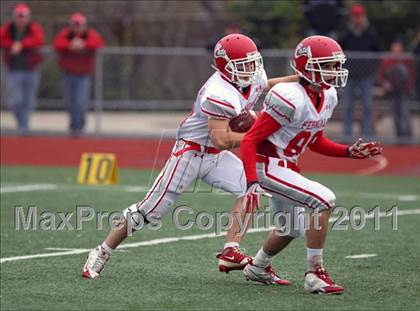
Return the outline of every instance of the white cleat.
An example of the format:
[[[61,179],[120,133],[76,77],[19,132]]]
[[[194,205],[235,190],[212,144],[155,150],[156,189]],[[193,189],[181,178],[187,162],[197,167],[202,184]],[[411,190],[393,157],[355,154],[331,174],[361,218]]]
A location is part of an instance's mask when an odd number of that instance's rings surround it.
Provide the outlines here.
[[[304,288],[305,292],[309,293],[328,294],[341,294],[344,290],[344,288],[333,281],[325,269],[318,266],[315,269],[315,271],[309,271],[305,273],[305,279]]]
[[[289,285],[292,283],[285,279],[280,278],[273,269],[271,265],[267,267],[262,267],[256,266],[250,263],[244,268],[243,272],[247,280],[250,280],[268,285]]]
[[[97,246],[97,247],[89,252],[88,258],[83,268],[83,272],[82,275],[84,278],[88,278],[95,279],[99,276],[104,267],[106,263],[110,258],[111,256],[105,252],[103,251],[101,246]]]

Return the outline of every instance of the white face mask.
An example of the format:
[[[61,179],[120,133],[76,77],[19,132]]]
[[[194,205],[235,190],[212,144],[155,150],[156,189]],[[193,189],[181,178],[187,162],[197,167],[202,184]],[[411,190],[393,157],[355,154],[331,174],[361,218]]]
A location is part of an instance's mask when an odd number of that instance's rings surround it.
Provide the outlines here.
[[[315,77],[317,73],[320,75],[321,79],[320,83],[324,83],[326,85],[336,87],[343,87],[346,85],[349,71],[341,66],[346,62],[346,56],[342,53],[335,53],[334,55],[329,57],[315,58],[309,58],[305,67],[308,72],[312,72],[312,80],[316,81]],[[333,69],[323,69],[323,65],[328,63],[334,63],[335,65]]]
[[[263,70],[263,62],[262,57],[259,52],[254,52],[249,54],[246,58],[231,60],[226,64],[225,69],[231,76],[230,81],[236,84],[240,87],[246,87],[257,82]]]
[[[346,62],[346,56],[342,53],[334,53],[334,55],[327,57],[309,58],[305,66],[305,70],[310,73],[311,73],[311,77],[309,77],[305,74],[296,68],[296,65],[292,60],[290,64],[291,66],[299,76],[308,81],[309,83],[318,85],[323,84],[328,86],[337,87],[343,87],[346,85],[349,71],[341,66]],[[323,69],[322,66],[328,63],[334,63],[335,67],[333,70]],[[318,74],[320,75],[321,81],[317,81],[316,76]]]

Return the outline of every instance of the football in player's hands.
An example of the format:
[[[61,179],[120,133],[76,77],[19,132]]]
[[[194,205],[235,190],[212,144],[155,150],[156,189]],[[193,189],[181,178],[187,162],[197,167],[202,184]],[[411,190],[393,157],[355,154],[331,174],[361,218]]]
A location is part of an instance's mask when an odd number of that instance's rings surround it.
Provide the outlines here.
[[[257,115],[254,111],[250,110],[246,110],[244,109],[239,115],[231,119],[229,123],[229,127],[230,127],[232,131],[237,132],[243,133],[248,131],[251,128],[257,117]]]

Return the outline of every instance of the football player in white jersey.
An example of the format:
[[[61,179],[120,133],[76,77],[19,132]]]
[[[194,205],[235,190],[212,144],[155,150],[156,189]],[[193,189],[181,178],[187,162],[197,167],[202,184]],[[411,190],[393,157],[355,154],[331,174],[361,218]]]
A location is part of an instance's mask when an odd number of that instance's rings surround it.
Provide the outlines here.
[[[307,269],[304,286],[305,292],[334,294],[343,292],[344,288],[332,281],[324,266],[322,255],[328,229],[328,221],[336,199],[334,193],[326,187],[301,175],[296,161],[308,146],[313,151],[332,157],[345,157],[361,159],[372,157],[381,153],[381,148],[377,142],[363,143],[360,139],[354,144],[350,146],[335,143],[325,137],[323,131],[337,104],[337,95],[335,87],[345,87],[348,71],[342,67],[346,59],[345,55],[337,42],[330,38],[322,36],[312,36],[301,41],[295,50],[291,66],[299,76],[299,83],[281,83],[274,86],[266,96],[262,113],[241,142],[241,154],[247,179],[247,194],[245,200],[245,205],[259,205],[260,195],[269,196],[269,203],[274,215],[279,215],[276,229],[270,233],[252,262],[243,269],[246,279],[268,284],[291,284],[287,280],[280,278],[271,267],[272,258],[288,245],[292,240],[304,234],[306,226],[307,246]],[[314,212],[305,226],[305,206]],[[317,215],[319,227],[315,226],[316,222]]]
[[[169,159],[144,199],[124,210],[124,217],[121,221],[121,227],[112,229],[103,243],[91,251],[83,268],[83,276],[87,278],[97,278],[113,251],[128,235],[128,231],[144,221],[149,222],[160,219],[168,213],[180,194],[186,190],[196,179],[200,179],[212,186],[233,194],[237,197],[231,213],[237,215],[231,218],[233,223],[227,234],[227,242],[224,248],[218,255],[220,271],[225,272],[237,269],[242,270],[251,258],[240,251],[239,246],[242,236],[237,234],[240,230],[238,219],[243,220],[246,214],[243,208],[243,200],[246,190],[246,183],[242,162],[229,149],[238,147],[245,133],[235,132],[230,129],[228,122],[245,110],[251,110],[261,94],[280,82],[291,82],[299,80],[296,75],[268,80],[264,70],[262,58],[254,42],[246,36],[239,34],[232,34],[222,38],[216,45],[214,51],[214,67],[216,71],[201,88],[189,116],[179,125],[176,142]]]

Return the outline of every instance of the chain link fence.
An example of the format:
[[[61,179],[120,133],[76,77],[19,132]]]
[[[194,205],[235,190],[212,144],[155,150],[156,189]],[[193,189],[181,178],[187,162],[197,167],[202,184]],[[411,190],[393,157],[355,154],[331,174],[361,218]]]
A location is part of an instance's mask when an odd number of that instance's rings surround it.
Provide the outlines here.
[[[97,57],[96,67],[93,80],[91,109],[96,112],[97,133],[100,129],[101,111],[186,111],[190,109],[197,92],[213,71],[210,65],[212,61],[212,51],[204,48],[164,48],[142,47],[106,47],[101,50]],[[372,106],[376,115],[380,115],[392,113],[390,99],[380,87],[377,79],[379,69],[384,59],[394,57],[387,53],[375,53],[347,52],[348,60],[345,66],[350,69],[350,81],[362,79],[368,76],[372,77],[374,84],[371,90],[373,98]],[[65,110],[66,106],[62,96],[63,92],[62,75],[57,63],[57,56],[51,47],[44,47],[43,52],[45,58],[41,66],[41,80],[38,95],[37,110]],[[264,62],[268,77],[288,75],[292,73],[289,64],[292,50],[263,50]],[[420,107],[419,101],[414,98],[420,97],[419,90],[414,88],[415,70],[419,71],[419,58],[415,59],[413,55],[406,53],[398,57],[411,63],[407,83],[412,83],[410,92],[406,97],[405,103],[413,114],[418,114]],[[6,90],[5,86],[7,71],[2,65],[1,94],[1,109],[6,109]],[[342,105],[338,105],[334,118],[339,120],[343,114]],[[356,120],[361,117],[360,105],[355,105]],[[360,100],[356,90],[355,104]],[[342,89],[338,94],[342,98]]]

